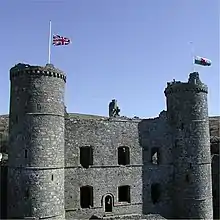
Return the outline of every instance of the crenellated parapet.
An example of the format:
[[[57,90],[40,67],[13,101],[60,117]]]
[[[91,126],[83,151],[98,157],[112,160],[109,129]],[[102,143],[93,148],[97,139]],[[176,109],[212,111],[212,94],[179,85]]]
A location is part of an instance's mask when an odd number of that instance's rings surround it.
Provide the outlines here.
[[[166,95],[175,93],[180,92],[194,92],[196,93],[201,92],[208,93],[208,88],[205,84],[204,86],[194,84],[186,83],[180,83],[178,84],[168,84],[168,86],[165,91],[165,93]]]
[[[50,77],[54,77],[62,79],[66,82],[66,75],[60,70],[56,68],[51,64],[47,64],[47,65],[43,67],[41,66],[33,66],[26,64],[20,64],[20,63],[14,66],[14,67],[10,69],[10,80],[14,79],[15,78],[20,76],[24,76],[28,74],[29,75],[41,75]]]
[[[208,93],[208,87],[200,81],[199,76],[197,72],[194,72],[190,74],[188,82],[174,81],[176,80],[167,83],[167,87],[165,90],[165,95],[174,94],[172,93],[187,92],[193,92],[197,93],[201,92]]]

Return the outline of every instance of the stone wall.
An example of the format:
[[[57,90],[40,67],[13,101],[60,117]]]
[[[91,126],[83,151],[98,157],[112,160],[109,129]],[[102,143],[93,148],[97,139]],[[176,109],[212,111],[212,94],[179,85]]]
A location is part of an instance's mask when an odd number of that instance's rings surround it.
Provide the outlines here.
[[[113,209],[111,214],[117,215],[122,214],[142,213],[142,209],[146,213],[158,213],[166,217],[172,216],[172,202],[171,198],[172,186],[172,173],[173,169],[172,160],[171,143],[165,113],[158,118],[146,120],[140,120],[117,118],[116,119],[87,117],[68,114],[70,118],[66,119],[65,150],[65,192],[66,218],[72,218],[75,216],[82,218],[89,217],[93,215],[104,215],[105,204],[104,200],[106,195],[111,195],[113,199]],[[83,209],[80,208],[80,186],[90,186],[93,188],[94,200],[93,208]],[[93,164],[88,168],[83,168],[80,164],[80,147],[91,146],[93,149]],[[118,147],[125,146],[129,148],[130,154],[130,163],[124,166],[118,164]],[[119,202],[118,187],[124,185],[130,186],[130,190],[131,202]],[[151,196],[151,188],[153,184],[159,184],[159,191],[158,201],[153,202]],[[152,160],[152,152],[156,147],[159,151],[157,156],[158,164],[154,164]]]
[[[158,118],[141,120],[117,118],[112,120],[106,117],[75,114],[68,114],[65,121],[65,202],[66,218],[69,219],[78,216],[81,218],[95,216],[103,216],[105,207],[104,200],[108,195],[112,197],[114,206],[112,211],[116,215],[122,214],[141,213],[143,208],[144,214],[151,213],[158,213],[165,217],[171,217],[173,204],[171,199],[173,171],[171,139],[168,127],[166,121],[166,115],[163,111]],[[80,208],[80,186],[93,186],[94,205],[90,208]],[[93,146],[93,164],[88,168],[83,168],[80,164],[80,147]],[[130,148],[130,165],[118,165],[118,155],[117,146],[126,146]],[[131,198],[130,203],[126,202],[118,202],[118,185],[130,185]],[[212,167],[213,177],[213,189],[220,189],[216,182],[219,178],[218,160],[217,156],[213,156],[213,163]],[[160,183],[160,195],[158,201],[153,203],[151,196],[151,187],[152,183]],[[216,130],[219,118],[210,118],[210,127],[211,135],[216,134]],[[218,207],[219,201],[217,198],[219,191],[213,193],[214,218],[218,213]],[[212,138],[213,147],[212,154],[219,155],[219,143],[216,138]],[[0,125],[4,125],[1,131],[7,133],[8,116],[2,116]],[[152,155],[152,150],[159,149],[156,159]],[[1,175],[5,172],[2,167]],[[1,185],[3,192],[5,186]],[[0,179],[4,182],[4,177]],[[143,160],[144,166],[141,165]]]
[[[139,136],[140,144],[143,150],[143,175],[142,179],[143,183],[143,189],[142,193],[143,201],[143,214],[153,213],[157,213],[167,218],[172,217],[173,207],[172,201],[173,175],[173,169],[172,146],[171,137],[167,123],[166,112],[162,112],[158,118],[142,120],[138,125],[139,131]],[[152,188],[153,184],[158,184],[159,190],[158,194],[158,198],[156,202],[152,201]]]
[[[65,167],[65,200],[66,218],[73,218],[77,216],[81,218],[91,217],[93,214],[98,215],[104,215],[105,203],[106,195],[111,197],[113,206],[112,213],[116,215],[123,214],[141,213],[142,207],[142,149],[139,144],[138,133],[138,122],[132,121],[109,120],[108,118],[88,118],[70,116],[66,121],[66,128]],[[82,209],[80,206],[80,186],[91,186],[93,191],[94,200],[91,208],[86,208]],[[80,162],[80,147],[91,146],[93,150],[93,161],[89,168],[83,168]],[[118,147],[125,146],[129,148],[130,156],[130,162],[126,165],[118,165]],[[118,199],[118,187],[125,185],[130,186],[130,202],[120,202]]]

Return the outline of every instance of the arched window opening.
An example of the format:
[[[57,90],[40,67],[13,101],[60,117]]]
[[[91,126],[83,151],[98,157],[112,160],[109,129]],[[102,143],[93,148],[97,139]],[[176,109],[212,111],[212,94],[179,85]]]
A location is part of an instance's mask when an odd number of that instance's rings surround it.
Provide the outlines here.
[[[113,206],[113,201],[112,196],[108,195],[105,197],[105,202],[104,200],[105,204],[105,212],[112,212]]]
[[[154,204],[158,203],[161,195],[160,184],[159,183],[155,183],[151,185],[151,197],[153,204]]]
[[[130,203],[130,186],[124,185],[126,186],[122,186],[118,187],[118,201],[121,202],[126,202]]]
[[[121,165],[126,165],[130,164],[130,152],[128,147],[122,146],[123,147],[119,147],[118,150],[118,164]]]
[[[81,208],[88,208],[93,207],[93,187],[89,186],[84,186],[80,188],[80,204]]]
[[[81,167],[88,168],[89,168],[90,165],[93,165],[93,148],[90,146],[84,146],[86,147],[81,147],[80,150],[80,164],[83,166]]]

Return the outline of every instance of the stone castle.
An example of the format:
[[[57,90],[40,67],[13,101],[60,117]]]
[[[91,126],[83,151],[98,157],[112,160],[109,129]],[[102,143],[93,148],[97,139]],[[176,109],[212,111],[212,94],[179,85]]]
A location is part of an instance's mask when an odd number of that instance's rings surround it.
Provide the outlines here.
[[[208,114],[207,94],[208,90],[207,86],[201,82],[197,72],[190,73],[188,82],[168,82],[165,91],[167,103],[167,110],[160,113],[159,117],[152,119],[145,119],[120,117],[117,106],[110,107],[109,117],[66,113],[64,99],[66,75],[49,63],[44,67],[19,64],[10,69],[11,90],[10,95],[10,109],[9,116],[2,116],[0,120],[1,137],[5,137],[1,143],[1,217],[12,219],[89,219],[100,218],[104,219],[123,218],[146,218],[151,215],[150,219],[159,214],[158,218],[213,219],[219,217],[219,172],[218,168],[219,158],[219,130],[210,138],[210,120]],[[210,139],[212,144],[210,148]]]

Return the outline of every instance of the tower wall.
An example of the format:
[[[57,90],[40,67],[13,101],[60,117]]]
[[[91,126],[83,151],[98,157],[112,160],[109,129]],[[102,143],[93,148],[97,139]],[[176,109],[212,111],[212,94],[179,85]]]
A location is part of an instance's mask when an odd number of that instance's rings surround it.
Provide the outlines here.
[[[64,89],[66,78],[62,72],[50,65],[46,65],[46,67],[33,66],[22,64],[18,64],[10,70],[11,91],[10,102],[9,142],[8,186],[8,218],[20,218],[29,217],[61,219],[65,218],[64,201]]]
[[[165,93],[167,100],[168,119],[172,130],[173,140],[173,152],[174,174],[174,190],[173,196],[175,216],[182,218],[212,219],[213,215],[212,200],[212,190],[211,167],[210,141],[207,96],[208,91],[207,86],[200,81],[198,73],[191,73],[189,79],[188,83],[175,82],[168,84]]]

